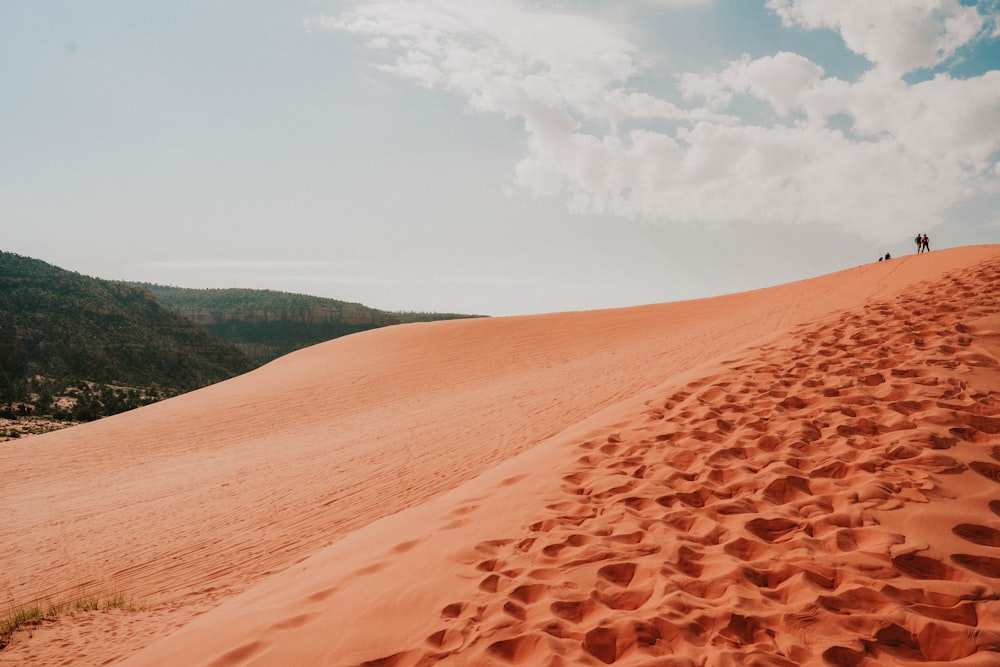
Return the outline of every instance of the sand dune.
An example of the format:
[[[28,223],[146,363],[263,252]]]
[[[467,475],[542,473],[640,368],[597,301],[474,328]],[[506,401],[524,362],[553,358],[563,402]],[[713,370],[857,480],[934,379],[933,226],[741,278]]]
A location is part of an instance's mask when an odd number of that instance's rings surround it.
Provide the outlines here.
[[[263,665],[764,665],[1000,664],[1000,316],[1000,247],[943,251],[874,264],[800,283],[713,299],[616,310],[410,325],[351,336],[290,355],[246,376],[124,415],[0,448],[3,481],[0,572],[13,600],[63,596],[82,585],[118,587],[146,600],[147,612],[67,615],[0,650],[0,664]]]

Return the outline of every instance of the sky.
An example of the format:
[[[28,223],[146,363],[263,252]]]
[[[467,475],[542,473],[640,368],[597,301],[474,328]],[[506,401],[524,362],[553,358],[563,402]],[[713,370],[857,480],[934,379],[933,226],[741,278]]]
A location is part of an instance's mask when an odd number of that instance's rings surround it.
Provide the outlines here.
[[[251,287],[317,295],[385,309],[506,315],[597,309],[700,298],[789,282],[915,252],[914,234],[928,233],[931,249],[1000,242],[1000,0],[368,0],[147,0],[0,0],[0,248],[91,276],[187,287]]]

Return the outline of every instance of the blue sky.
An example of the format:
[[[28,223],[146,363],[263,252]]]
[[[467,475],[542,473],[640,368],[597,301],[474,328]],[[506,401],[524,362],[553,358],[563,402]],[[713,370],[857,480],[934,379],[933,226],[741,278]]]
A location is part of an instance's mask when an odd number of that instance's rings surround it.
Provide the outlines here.
[[[997,3],[948,0],[585,0],[361,2],[190,0],[145,3],[0,0],[0,247],[93,276],[195,287],[259,287],[320,295],[388,309],[513,314],[615,307],[709,296],[787,282],[913,251],[912,235],[927,232],[933,248],[1000,242],[1000,34]]]

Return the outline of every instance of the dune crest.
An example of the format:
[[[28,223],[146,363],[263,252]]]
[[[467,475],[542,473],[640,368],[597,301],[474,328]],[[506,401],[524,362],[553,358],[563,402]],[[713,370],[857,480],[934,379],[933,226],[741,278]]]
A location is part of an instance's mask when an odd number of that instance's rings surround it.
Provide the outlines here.
[[[382,565],[344,574],[331,559],[302,579],[323,576],[332,591],[320,607],[289,603],[286,580],[246,603],[276,622],[286,609],[304,612],[266,628],[249,623],[244,652],[201,664],[318,664],[397,667],[421,665],[694,665],[698,664],[865,665],[934,662],[992,665],[1000,658],[1000,534],[996,503],[1000,470],[1000,398],[994,394],[1000,362],[992,353],[1000,304],[988,288],[1000,279],[1000,266],[992,265],[891,300],[877,301],[792,330],[786,340],[751,349],[708,374],[646,401],[644,410],[583,439],[563,441],[549,452],[557,485],[535,492],[534,503],[515,530],[500,530],[457,551],[462,538],[452,535],[449,568],[427,567],[427,555],[409,557],[420,543],[402,541]],[[241,645],[222,626],[239,605],[235,602],[167,641],[173,649],[139,655],[135,664],[161,664],[211,654],[209,638],[221,631],[229,645]],[[410,622],[369,618],[350,626],[343,609],[357,610],[358,592],[337,594],[364,576],[371,601],[394,591],[408,599]],[[489,501],[451,506],[450,513],[482,525],[497,525],[508,507],[496,485]],[[502,482],[512,495],[520,490],[521,477]],[[384,539],[396,529],[376,525]],[[409,579],[397,579],[409,560]]]
[[[203,505],[160,515],[127,543],[141,558],[132,581],[163,602],[150,613],[117,626],[134,648],[110,655],[131,665],[561,665],[810,664],[861,665],[947,662],[994,665],[1000,643],[1000,508],[995,499],[1000,478],[1000,305],[990,290],[1000,276],[1000,248],[937,252],[753,293],[683,304],[408,328],[319,345],[242,378],[87,432],[144,474],[83,504],[81,520],[99,531],[130,512],[112,506],[126,490],[175,494]],[[65,510],[71,504],[48,486],[55,477],[15,456],[30,481],[9,487],[20,504],[52,497]],[[172,450],[169,419],[207,420],[204,410],[231,411],[223,425]],[[224,501],[198,490],[220,473],[198,467],[206,462],[240,470],[240,484]],[[0,663],[27,655],[39,661],[68,653],[34,638],[0,653]],[[272,420],[315,390],[336,399],[287,425]],[[315,461],[330,465],[331,425],[343,425],[358,442],[337,451],[346,458],[324,478]],[[81,537],[72,545],[75,562],[122,562],[124,552],[98,548]],[[94,630],[83,638],[77,665],[107,660],[107,637]],[[147,429],[133,461],[120,451],[138,426]],[[253,500],[266,491],[283,494],[269,518]],[[68,435],[41,436],[42,449],[65,452]],[[196,552],[184,519],[202,518]],[[50,572],[69,578],[52,552]],[[66,475],[78,475],[87,463],[70,461]],[[294,444],[275,455],[274,444],[283,438]],[[406,478],[382,479],[386,466]]]
[[[995,268],[945,283],[925,293],[880,303],[793,331],[791,346],[768,346],[651,404],[645,414],[603,437],[588,439],[573,447],[574,462],[562,467],[560,491],[543,497],[544,508],[523,531],[480,542],[458,576],[480,577],[479,590],[445,609],[461,610],[451,619],[444,613],[428,645],[359,664],[691,664],[850,665],[940,661],[982,665],[1000,662],[1000,534],[996,498],[1000,488],[1000,397],[996,393],[1000,360],[984,352],[1000,331],[994,327],[1000,303],[989,290],[1000,278]]]

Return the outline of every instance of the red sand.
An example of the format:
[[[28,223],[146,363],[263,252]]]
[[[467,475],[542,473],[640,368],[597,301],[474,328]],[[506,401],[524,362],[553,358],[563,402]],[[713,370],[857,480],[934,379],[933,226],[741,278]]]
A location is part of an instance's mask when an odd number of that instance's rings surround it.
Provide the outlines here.
[[[15,639],[0,655],[0,664],[259,665],[751,665],[1000,664],[1000,298],[1000,246],[934,252],[878,263],[799,283],[719,298],[617,310],[406,325],[350,336],[295,353],[245,376],[121,416],[0,446],[0,578],[11,600],[62,599],[79,589],[124,591],[146,602],[146,611],[67,614]]]

